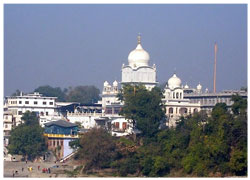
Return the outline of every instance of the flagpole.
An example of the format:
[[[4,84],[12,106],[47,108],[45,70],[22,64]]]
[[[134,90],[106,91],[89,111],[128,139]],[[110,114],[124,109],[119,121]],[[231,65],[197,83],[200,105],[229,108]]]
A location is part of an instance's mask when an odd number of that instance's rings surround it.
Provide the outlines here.
[[[214,75],[213,88],[213,92],[216,93],[216,70],[217,56],[217,43],[215,42],[214,50],[215,54],[214,59]]]

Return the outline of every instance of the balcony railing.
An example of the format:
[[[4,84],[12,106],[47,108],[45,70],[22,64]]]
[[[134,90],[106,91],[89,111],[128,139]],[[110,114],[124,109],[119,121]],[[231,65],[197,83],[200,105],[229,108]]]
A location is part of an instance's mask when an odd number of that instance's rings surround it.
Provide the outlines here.
[[[79,136],[77,135],[71,135],[57,134],[44,134],[44,136],[46,136],[50,138],[79,138]]]

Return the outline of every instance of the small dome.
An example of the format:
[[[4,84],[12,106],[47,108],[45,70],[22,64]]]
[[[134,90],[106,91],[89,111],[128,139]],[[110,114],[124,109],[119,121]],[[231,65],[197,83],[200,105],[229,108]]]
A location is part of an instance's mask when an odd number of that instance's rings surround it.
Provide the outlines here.
[[[176,74],[174,74],[168,81],[168,87],[172,89],[177,88],[175,87],[180,87],[181,85],[181,79],[176,76]]]
[[[129,53],[128,60],[130,66],[133,67],[148,66],[148,64],[150,57],[147,51],[144,50],[141,45],[140,40],[140,36],[138,36],[138,44],[136,48],[137,49],[135,49]]]
[[[116,80],[113,82],[113,86],[118,86],[118,82]]]
[[[189,87],[187,84],[183,87],[186,89],[190,88]]]
[[[197,90],[201,90],[202,88],[201,84],[199,83],[197,86]]]
[[[106,81],[105,80],[104,85],[105,87],[109,85],[110,84]]]

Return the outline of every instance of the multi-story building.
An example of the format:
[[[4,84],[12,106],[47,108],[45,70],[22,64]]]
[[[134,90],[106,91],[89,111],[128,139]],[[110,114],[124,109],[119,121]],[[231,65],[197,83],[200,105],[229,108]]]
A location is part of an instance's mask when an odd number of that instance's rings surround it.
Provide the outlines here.
[[[190,102],[195,103],[200,103],[201,110],[204,110],[210,113],[215,105],[218,103],[223,103],[227,104],[228,108],[230,109],[233,103],[232,98],[232,96],[237,94],[242,97],[245,98],[247,98],[247,93],[246,91],[232,90],[225,90],[223,91],[214,93],[210,93],[207,91],[203,93],[198,93],[194,91],[188,93],[184,93],[184,98],[190,100]]]
[[[184,116],[192,114],[192,113],[200,111],[200,106],[201,106],[199,102],[192,102],[188,99],[184,99],[184,89],[182,85],[181,84],[181,79],[176,76],[176,74],[174,74],[168,81],[164,90],[164,97],[162,101],[163,101],[165,107],[166,113],[167,119],[168,117],[167,126],[172,127],[176,126],[176,121],[182,116]]]
[[[32,94],[25,94],[21,93],[20,96],[7,96],[5,100],[5,110],[8,110],[13,116],[16,125],[18,125],[22,122],[21,118],[23,114],[27,111],[34,112],[36,112],[39,117],[40,123],[42,124],[50,120],[54,117],[59,115],[56,110],[56,106],[55,103],[56,97],[45,97],[38,93],[39,92],[35,92]]]
[[[64,158],[69,155],[75,150],[70,147],[69,143],[75,139],[78,138],[78,127],[76,124],[68,122],[64,120],[57,120],[59,121],[54,121],[47,123],[43,124],[45,125],[45,130],[44,137],[45,135],[48,139],[47,144],[48,142],[48,149],[54,152],[58,159],[58,160]]]
[[[8,146],[9,142],[10,133],[11,129],[15,126],[15,120],[12,113],[9,111],[4,111],[3,118],[3,127],[4,143],[4,147]]]
[[[149,66],[149,64],[150,56],[148,52],[144,50],[141,44],[141,37],[139,34],[138,38],[137,47],[129,53],[128,58],[128,65],[122,65],[122,79],[121,83],[124,84],[143,84],[147,89],[151,89],[156,85],[159,83],[156,80],[156,67],[154,63],[153,66]]]

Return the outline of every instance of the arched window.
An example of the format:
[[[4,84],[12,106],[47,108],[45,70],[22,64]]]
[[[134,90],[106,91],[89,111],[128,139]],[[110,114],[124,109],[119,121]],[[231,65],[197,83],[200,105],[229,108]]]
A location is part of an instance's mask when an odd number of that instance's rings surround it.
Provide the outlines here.
[[[173,97],[175,100],[175,92],[173,92]]]
[[[176,95],[176,99],[180,98],[179,97],[179,93],[177,91]]]
[[[182,99],[182,93],[180,93],[180,99]]]
[[[187,114],[187,108],[180,108],[179,112],[181,115],[186,114]]]
[[[169,108],[169,114],[173,114],[173,108]]]

